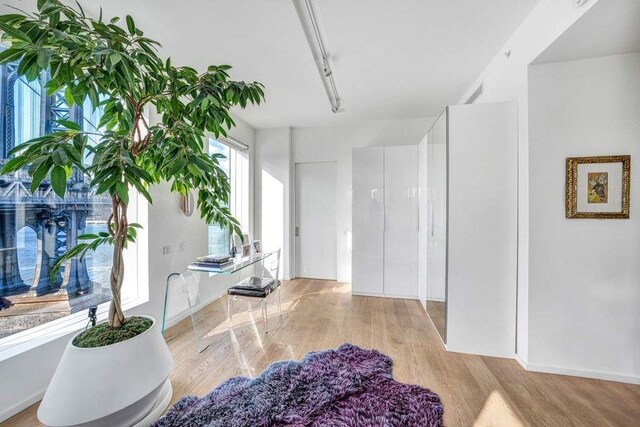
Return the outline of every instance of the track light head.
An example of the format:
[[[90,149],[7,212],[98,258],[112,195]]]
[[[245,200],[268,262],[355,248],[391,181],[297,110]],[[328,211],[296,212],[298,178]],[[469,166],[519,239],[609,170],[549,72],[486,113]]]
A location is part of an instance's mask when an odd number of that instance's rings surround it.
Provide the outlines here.
[[[332,71],[328,58],[323,58],[322,63],[323,72],[326,78],[332,75]]]
[[[343,112],[344,110],[341,109],[341,101],[340,99],[336,99],[336,101],[334,105],[332,105],[332,112],[335,113]]]
[[[345,111],[341,107],[340,96],[339,96],[333,71],[330,60],[331,56],[325,46],[317,18],[312,4],[312,0],[294,0],[294,4],[304,30],[305,36],[309,44],[329,100],[332,112],[336,113]]]

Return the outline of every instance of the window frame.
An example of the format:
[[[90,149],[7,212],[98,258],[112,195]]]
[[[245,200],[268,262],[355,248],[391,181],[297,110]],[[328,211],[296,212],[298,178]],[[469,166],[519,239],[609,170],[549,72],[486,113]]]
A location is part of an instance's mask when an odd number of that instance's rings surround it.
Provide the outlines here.
[[[131,192],[128,214],[131,219],[144,227],[138,235],[137,244],[129,246],[124,255],[126,271],[123,287],[123,296],[122,307],[125,312],[149,301],[149,285],[148,268],[143,268],[148,262],[148,235],[146,231],[147,223],[148,202],[135,191]],[[50,321],[5,337],[0,338],[0,362],[70,334],[79,332],[87,327],[87,310],[82,310],[64,317]],[[10,73],[15,73],[17,65],[13,64],[0,65],[0,107],[4,110],[0,122],[0,158],[4,161],[8,159],[7,153],[15,145],[14,123],[13,118],[7,115],[7,106],[12,104],[13,86],[19,77],[10,77]],[[42,92],[41,96],[45,96],[40,114],[40,133],[44,134],[58,130],[54,121],[58,119],[53,103],[55,95],[47,97],[45,93],[46,76],[39,76]],[[83,106],[74,105],[69,111],[69,119],[78,123],[84,130],[86,123]],[[106,321],[111,300],[98,304],[97,317],[99,322]],[[143,113],[149,118],[148,106]],[[4,50],[4,46],[0,43],[0,51]]]
[[[229,154],[228,158],[229,166],[229,172],[228,177],[231,185],[230,204],[230,209],[234,217],[240,221],[243,232],[249,233],[250,238],[253,238],[252,192],[252,170],[253,164],[251,156],[251,147],[243,142],[234,142],[234,139],[222,137],[216,137],[210,134],[205,134],[207,153],[211,154],[210,148],[212,139],[213,140],[225,146],[229,149]],[[237,156],[245,157],[247,166],[246,175],[242,171],[236,176],[237,162]],[[233,189],[239,181],[242,191],[240,195]],[[240,199],[240,212],[235,212],[237,208],[236,201]],[[209,235],[207,232],[207,248],[210,247]],[[242,221],[242,216],[246,214],[246,225]],[[207,224],[208,230],[216,224]]]

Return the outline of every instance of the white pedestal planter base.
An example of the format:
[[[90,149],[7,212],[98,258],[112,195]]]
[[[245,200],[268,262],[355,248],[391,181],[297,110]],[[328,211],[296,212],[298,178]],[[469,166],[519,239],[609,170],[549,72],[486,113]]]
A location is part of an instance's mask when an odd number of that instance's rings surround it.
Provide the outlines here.
[[[172,385],[169,379],[167,379],[163,386],[161,391],[157,398],[155,403],[148,415],[142,420],[133,427],[148,427],[161,416],[169,405],[172,397],[173,392]]]
[[[172,388],[168,378],[172,370],[173,360],[156,321],[150,317],[154,324],[146,331],[128,340],[106,346],[93,348],[78,348],[73,345],[73,337],[67,346],[38,410],[38,418],[44,424],[51,427],[83,427],[144,426],[149,425],[160,416],[171,400]]]

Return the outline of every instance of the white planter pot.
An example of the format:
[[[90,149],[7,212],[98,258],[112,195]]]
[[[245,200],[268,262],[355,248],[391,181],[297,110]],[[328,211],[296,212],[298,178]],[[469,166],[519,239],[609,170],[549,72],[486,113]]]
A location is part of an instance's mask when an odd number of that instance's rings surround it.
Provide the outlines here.
[[[154,325],[143,333],[128,340],[114,344],[96,348],[78,348],[73,345],[73,338],[68,344],[38,410],[38,419],[47,426],[138,426],[147,425],[160,416],[170,401],[172,393],[171,385],[168,378],[172,368],[173,360],[155,319],[145,316],[152,320]]]

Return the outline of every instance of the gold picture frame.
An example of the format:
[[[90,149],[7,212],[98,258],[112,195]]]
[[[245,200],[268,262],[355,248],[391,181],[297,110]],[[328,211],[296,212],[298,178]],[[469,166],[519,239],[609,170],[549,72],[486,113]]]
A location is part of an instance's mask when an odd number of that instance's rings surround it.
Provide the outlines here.
[[[615,219],[628,219],[630,202],[630,181],[631,159],[630,155],[575,157],[566,159],[566,199],[565,208],[566,218]],[[609,172],[602,172],[593,165],[602,165],[600,169],[610,169],[611,164],[621,163],[620,169],[615,171],[615,175],[619,174],[621,181],[615,180],[609,182]],[[620,207],[620,211],[606,211],[609,203],[614,203]],[[580,172],[580,165],[592,165],[592,167],[586,167]],[[614,194],[610,194],[613,186]],[[616,190],[620,191],[619,196]]]

